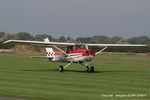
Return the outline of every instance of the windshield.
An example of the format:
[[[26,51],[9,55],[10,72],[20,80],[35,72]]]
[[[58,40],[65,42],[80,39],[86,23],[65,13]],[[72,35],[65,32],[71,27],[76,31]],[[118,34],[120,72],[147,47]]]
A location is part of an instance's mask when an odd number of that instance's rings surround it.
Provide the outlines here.
[[[75,45],[75,50],[82,49],[86,49],[85,46],[86,45]]]

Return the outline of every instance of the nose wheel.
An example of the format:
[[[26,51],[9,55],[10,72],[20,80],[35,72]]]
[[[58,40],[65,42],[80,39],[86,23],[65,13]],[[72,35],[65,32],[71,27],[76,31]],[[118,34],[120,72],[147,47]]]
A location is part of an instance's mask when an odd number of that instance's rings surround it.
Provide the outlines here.
[[[90,71],[89,70],[89,67],[87,65],[85,68],[86,72]]]
[[[87,65],[85,68],[86,72],[90,72],[88,71],[93,72],[94,72],[94,67],[92,66],[89,68]]]
[[[94,72],[94,67],[92,65],[90,68],[90,72]]]

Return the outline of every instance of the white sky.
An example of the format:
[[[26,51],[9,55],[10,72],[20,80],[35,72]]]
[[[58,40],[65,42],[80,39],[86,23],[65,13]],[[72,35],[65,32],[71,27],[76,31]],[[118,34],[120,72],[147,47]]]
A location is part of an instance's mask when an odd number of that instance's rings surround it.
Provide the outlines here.
[[[77,37],[82,36],[104,35],[111,36],[118,35],[126,38],[134,36],[146,35],[150,37],[150,0],[0,0],[0,31],[16,33],[19,32],[28,32],[33,34],[44,33],[48,33],[54,37],[63,36]]]

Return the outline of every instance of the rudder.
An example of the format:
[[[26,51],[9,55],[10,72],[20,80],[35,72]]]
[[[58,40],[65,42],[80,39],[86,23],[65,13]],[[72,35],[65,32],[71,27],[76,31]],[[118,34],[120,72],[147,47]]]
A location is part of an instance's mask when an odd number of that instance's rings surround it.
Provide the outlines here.
[[[53,58],[55,53],[52,48],[46,48],[46,53],[48,58]]]

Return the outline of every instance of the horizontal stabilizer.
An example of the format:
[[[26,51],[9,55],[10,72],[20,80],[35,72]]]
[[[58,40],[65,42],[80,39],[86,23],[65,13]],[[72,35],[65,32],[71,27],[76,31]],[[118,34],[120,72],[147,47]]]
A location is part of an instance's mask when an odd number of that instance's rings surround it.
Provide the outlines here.
[[[49,58],[46,56],[31,56],[31,58]]]

